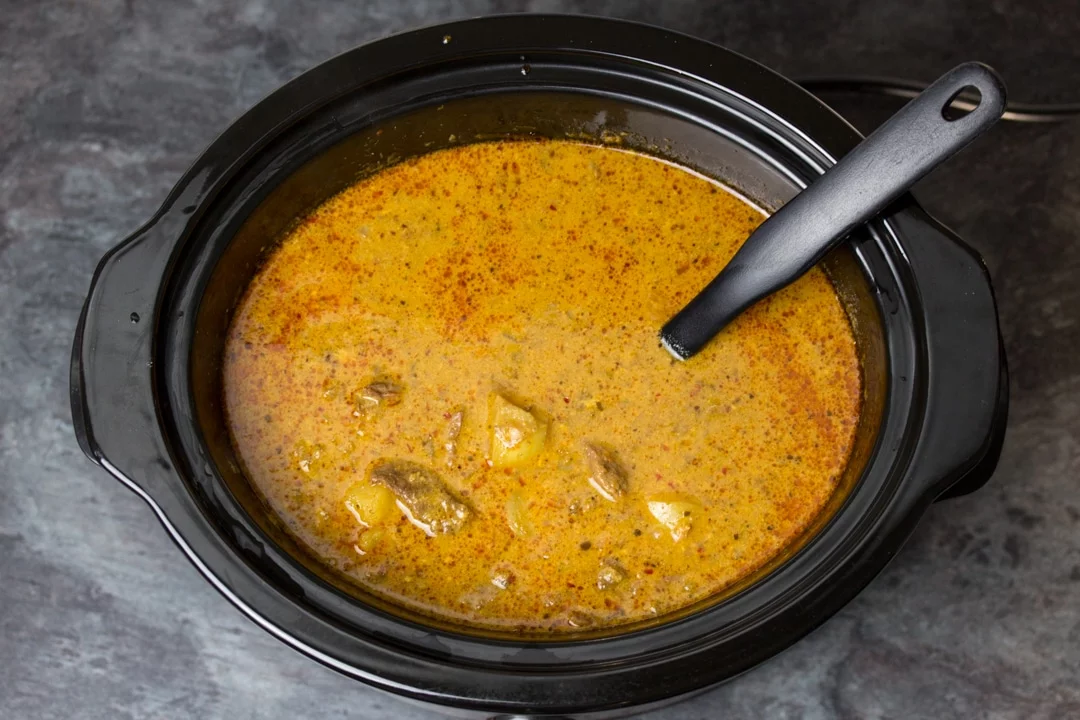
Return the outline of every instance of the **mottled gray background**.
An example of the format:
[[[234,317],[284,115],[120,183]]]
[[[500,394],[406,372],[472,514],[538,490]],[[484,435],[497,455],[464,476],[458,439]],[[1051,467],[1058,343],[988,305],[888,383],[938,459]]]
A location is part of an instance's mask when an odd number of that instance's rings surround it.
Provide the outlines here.
[[[427,718],[431,715],[334,674],[282,645],[241,616],[186,563],[141,501],[83,458],[73,438],[67,399],[68,354],[76,317],[94,265],[103,252],[148,218],[196,153],[241,112],[282,82],[331,55],[382,35],[451,17],[519,10],[592,12],[645,20],[721,42],[792,75],[861,72],[929,79],[958,61],[978,57],[999,67],[1018,101],[1080,100],[1080,3],[1036,0],[974,0],[647,2],[432,3],[426,2],[71,2],[0,0],[0,718]],[[982,492],[933,507],[894,563],[844,611],[790,651],[724,687],[657,715],[672,718],[1080,718],[1080,123],[1050,126],[1001,126],[922,184],[924,204],[984,253],[994,278],[1013,375],[1010,431],[998,474]],[[897,106],[887,98],[835,98],[834,105],[865,131]]]

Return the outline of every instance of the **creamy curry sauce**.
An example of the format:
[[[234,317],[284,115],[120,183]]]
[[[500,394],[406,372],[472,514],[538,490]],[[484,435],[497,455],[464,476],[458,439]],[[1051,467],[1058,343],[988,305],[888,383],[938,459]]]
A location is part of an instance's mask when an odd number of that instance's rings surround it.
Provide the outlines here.
[[[860,407],[860,372],[851,327],[828,278],[818,269],[744,313],[693,360],[677,363],[658,344],[657,329],[711,279],[764,217],[760,211],[716,182],[654,158],[605,147],[550,141],[476,144],[440,151],[379,172],[324,203],[285,237],[249,286],[228,334],[224,372],[226,406],[234,444],[251,480],[289,530],[323,560],[370,592],[428,616],[488,629],[559,632],[646,620],[711,596],[767,563],[805,530],[833,493],[848,458]]]

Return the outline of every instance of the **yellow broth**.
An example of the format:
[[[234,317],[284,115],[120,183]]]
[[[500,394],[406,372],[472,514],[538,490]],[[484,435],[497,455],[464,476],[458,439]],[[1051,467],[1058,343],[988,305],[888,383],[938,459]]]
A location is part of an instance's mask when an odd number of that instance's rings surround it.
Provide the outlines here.
[[[715,275],[763,218],[761,211],[713,180],[649,156],[576,142],[521,142],[476,144],[439,151],[378,172],[324,203],[283,238],[247,289],[228,334],[224,365],[225,401],[234,444],[251,481],[290,532],[330,566],[378,596],[428,616],[487,629],[563,632],[647,620],[711,596],[764,565],[800,535],[830,499],[847,461],[860,408],[861,378],[852,331],[835,291],[820,268],[745,312],[692,361],[677,363],[658,344],[657,329]]]

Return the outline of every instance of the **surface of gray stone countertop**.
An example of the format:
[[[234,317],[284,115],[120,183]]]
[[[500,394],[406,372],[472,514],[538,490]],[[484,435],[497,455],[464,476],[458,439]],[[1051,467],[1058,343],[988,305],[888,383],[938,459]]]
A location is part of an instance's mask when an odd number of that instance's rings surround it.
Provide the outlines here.
[[[930,79],[961,60],[982,59],[1001,70],[1016,101],[1080,101],[1080,3],[1039,0],[834,1],[432,3],[428,2],[169,2],[0,0],[0,718],[27,718],[427,718],[435,715],[351,681],[294,652],[251,623],[210,587],[183,557],[141,500],[83,457],[74,439],[68,403],[68,365],[73,331],[93,267],[105,251],[149,218],[195,155],[240,113],[282,82],[336,53],[382,35],[453,17],[528,9],[617,15],[666,26],[726,45],[792,76],[859,73]],[[934,505],[892,564],[856,599],[803,642],[731,683],[651,716],[673,718],[1080,718],[1080,121],[1050,125],[1002,124],[920,185],[917,195],[928,209],[982,252],[993,276],[1012,373],[1012,406],[1008,438],[997,475],[979,493]],[[865,131],[898,107],[893,98],[834,96],[829,101]]]

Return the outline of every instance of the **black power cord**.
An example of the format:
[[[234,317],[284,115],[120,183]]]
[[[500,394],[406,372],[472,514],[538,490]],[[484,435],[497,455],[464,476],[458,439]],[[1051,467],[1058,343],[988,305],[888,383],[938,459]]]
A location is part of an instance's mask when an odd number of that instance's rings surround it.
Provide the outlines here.
[[[814,94],[830,93],[883,95],[909,99],[914,98],[928,86],[911,80],[869,76],[823,76],[796,80],[800,85]],[[1080,103],[1041,104],[1008,103],[1001,120],[1030,123],[1051,123],[1062,122],[1080,117]],[[961,94],[952,103],[953,108],[960,111],[969,111],[977,107],[977,101],[971,97]]]

